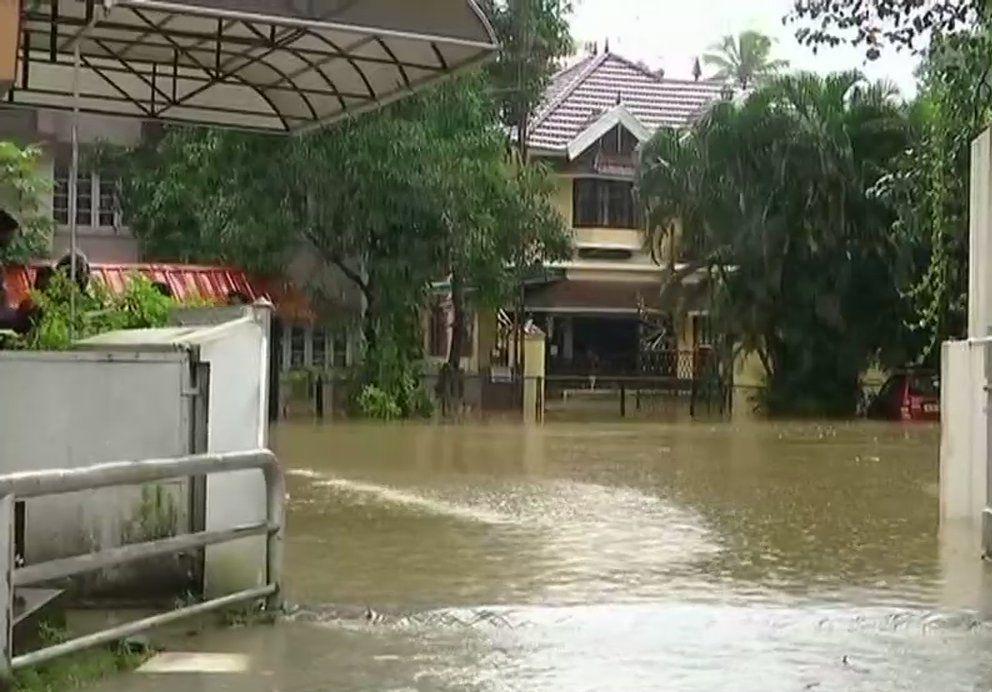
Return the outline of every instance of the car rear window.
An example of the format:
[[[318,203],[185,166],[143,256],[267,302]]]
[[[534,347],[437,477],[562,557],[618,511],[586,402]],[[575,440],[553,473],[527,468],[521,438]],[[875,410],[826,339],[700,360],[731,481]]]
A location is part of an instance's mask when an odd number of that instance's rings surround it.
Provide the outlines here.
[[[939,378],[935,375],[914,375],[909,378],[909,386],[910,394],[916,396],[936,397],[939,396]]]

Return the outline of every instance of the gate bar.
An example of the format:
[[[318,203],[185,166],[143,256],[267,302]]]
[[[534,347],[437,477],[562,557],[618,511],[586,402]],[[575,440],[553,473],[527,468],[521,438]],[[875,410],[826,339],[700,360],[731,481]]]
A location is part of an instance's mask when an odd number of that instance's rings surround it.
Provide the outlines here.
[[[39,664],[57,657],[119,640],[151,628],[167,624],[183,618],[205,613],[241,602],[255,600],[269,597],[277,591],[277,585],[269,584],[264,586],[246,590],[145,618],[77,638],[33,652],[14,657],[11,661],[11,668],[14,670]]]

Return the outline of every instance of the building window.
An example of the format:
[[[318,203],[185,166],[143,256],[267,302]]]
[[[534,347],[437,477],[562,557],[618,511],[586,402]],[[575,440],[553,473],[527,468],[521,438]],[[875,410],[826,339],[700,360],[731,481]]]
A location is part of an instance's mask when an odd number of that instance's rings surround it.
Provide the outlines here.
[[[693,342],[695,348],[711,346],[713,342],[712,324],[708,313],[693,313],[692,318]]]
[[[305,351],[306,331],[304,327],[300,326],[292,326],[290,334],[290,368],[297,368],[303,367],[305,363]]]
[[[115,230],[121,226],[119,180],[113,174],[105,172],[80,171],[77,178],[77,225],[91,229]],[[69,223],[69,177],[70,167],[62,162],[55,165],[53,193],[53,218],[56,223],[65,225]]]
[[[640,227],[640,212],[634,191],[634,184],[630,181],[611,180],[591,178],[576,178],[573,183],[573,222],[575,227],[593,227],[635,229]]]
[[[429,316],[428,335],[428,351],[430,356],[435,357],[447,357],[449,345],[449,334],[448,311],[444,304],[438,302],[432,305]]]
[[[632,258],[632,250],[617,248],[581,248],[578,252],[579,259],[589,260],[612,261],[626,261]]]
[[[336,368],[342,368],[347,367],[347,334],[344,330],[333,333],[332,342],[332,348],[333,366]]]
[[[105,174],[98,177],[98,188],[99,192],[98,199],[97,217],[98,225],[102,227],[115,227],[119,225],[118,220],[119,214],[118,210],[120,197],[118,187],[118,180],[112,176]]]
[[[63,224],[69,224],[69,172],[67,168],[63,166],[56,166],[55,170],[53,192],[53,217],[56,223]]]
[[[474,350],[475,314],[471,311],[467,309],[463,317],[464,323],[464,331],[461,356],[467,358],[471,358],[473,354]]]
[[[312,365],[316,368],[324,368],[328,365],[327,352],[327,334],[324,328],[318,326],[313,328],[311,337],[312,351]]]

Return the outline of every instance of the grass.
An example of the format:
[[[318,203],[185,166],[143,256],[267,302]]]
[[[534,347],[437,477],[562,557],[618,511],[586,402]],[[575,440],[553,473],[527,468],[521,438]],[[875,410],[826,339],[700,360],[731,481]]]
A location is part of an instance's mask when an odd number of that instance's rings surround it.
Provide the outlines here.
[[[146,660],[151,653],[145,651],[137,652],[132,651],[122,642],[106,647],[99,647],[55,659],[49,663],[15,672],[12,689],[22,692],[56,692],[83,687],[114,674],[133,670]],[[65,628],[43,624],[39,627],[43,646],[49,646],[68,640],[69,634]]]
[[[151,651],[133,652],[123,641],[109,646],[98,647],[56,659],[47,664],[15,672],[12,689],[21,692],[57,692],[85,687],[118,673],[133,671],[152,655]],[[230,627],[242,627],[275,622],[276,614],[256,605],[220,612],[220,624]],[[49,646],[63,642],[70,638],[70,633],[63,626],[41,623],[39,633],[42,646]],[[185,594],[177,599],[176,606],[188,605],[199,600],[192,594]]]

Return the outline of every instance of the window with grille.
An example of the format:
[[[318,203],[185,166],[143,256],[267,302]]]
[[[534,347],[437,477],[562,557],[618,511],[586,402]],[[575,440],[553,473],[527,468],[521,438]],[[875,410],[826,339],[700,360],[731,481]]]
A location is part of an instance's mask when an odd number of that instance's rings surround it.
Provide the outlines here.
[[[327,350],[327,335],[326,330],[322,327],[314,327],[312,331],[311,344],[312,342],[312,365],[317,368],[324,368],[328,365]]]
[[[343,368],[347,366],[347,353],[348,349],[347,334],[344,330],[333,333],[332,342],[333,366],[337,368]]]
[[[444,305],[439,302],[432,305],[429,316],[429,340],[428,347],[429,355],[435,357],[447,357],[449,345],[449,331],[448,310]]]
[[[78,226],[92,230],[117,230],[121,224],[119,179],[113,174],[106,171],[84,171],[79,172],[77,179],[77,207],[76,222]],[[54,170],[53,203],[53,218],[56,223],[65,225],[69,223],[69,179],[70,167],[64,163],[57,163]]]
[[[295,326],[291,328],[290,337],[290,366],[294,368],[303,367],[305,363],[305,348],[306,332],[304,327],[300,326]]]
[[[635,229],[641,226],[639,206],[634,191],[634,183],[630,181],[589,178],[576,178],[573,183],[573,225],[578,228],[589,227]]]
[[[55,170],[53,192],[53,217],[56,223],[65,224],[69,224],[69,169],[64,166],[56,165]]]
[[[98,225],[102,227],[114,227],[118,225],[118,203],[119,197],[118,186],[118,182],[116,178],[107,174],[102,174],[98,180],[98,186],[99,194],[98,198],[97,217]]]

